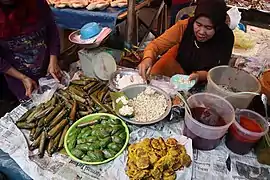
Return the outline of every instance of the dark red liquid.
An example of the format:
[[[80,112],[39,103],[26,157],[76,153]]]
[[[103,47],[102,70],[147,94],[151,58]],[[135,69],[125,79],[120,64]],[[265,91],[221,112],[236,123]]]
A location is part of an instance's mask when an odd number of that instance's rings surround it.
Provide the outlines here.
[[[193,118],[203,124],[211,126],[222,126],[226,125],[226,123],[223,118],[219,115],[218,114],[218,113],[213,110],[209,108],[199,107],[195,107],[197,108],[192,108],[191,111]]]
[[[192,108],[191,111],[193,118],[203,124],[211,126],[222,126],[226,125],[226,122],[225,121],[218,113],[211,109],[210,108],[196,107],[197,108]],[[190,129],[189,130],[185,124],[184,131],[184,135],[192,139],[193,145],[194,148],[202,150],[211,150],[218,146],[220,143],[222,138],[214,139],[207,139],[196,136]]]
[[[235,125],[234,124],[229,128],[229,132],[227,136],[226,137],[226,142],[225,140],[226,145],[229,149],[235,153],[242,155],[249,153],[259,139],[251,136],[245,135],[239,132],[239,131]],[[263,128],[254,120],[248,118],[244,116],[241,116],[240,119],[240,125],[247,130],[251,131],[252,132],[256,132],[258,133],[263,132]]]

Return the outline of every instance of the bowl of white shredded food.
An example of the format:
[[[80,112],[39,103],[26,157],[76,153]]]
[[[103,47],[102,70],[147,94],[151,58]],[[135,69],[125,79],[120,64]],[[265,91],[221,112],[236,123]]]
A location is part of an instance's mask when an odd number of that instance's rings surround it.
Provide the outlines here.
[[[122,116],[122,115],[118,113],[119,116],[124,120],[130,123],[140,125],[146,125],[156,123],[168,117],[171,111],[172,102],[170,97],[166,92],[159,88],[154,86],[143,84],[139,84],[135,85],[132,85],[128,86],[121,90],[125,95],[128,99],[128,106],[133,108],[134,114],[134,116],[130,118]]]
[[[119,69],[113,73],[112,74],[109,80],[109,84],[111,89],[114,91],[118,91],[123,89],[128,86],[133,85],[141,84],[145,84],[145,82],[141,76],[139,74],[138,70],[133,69],[129,68],[125,68],[127,69]]]

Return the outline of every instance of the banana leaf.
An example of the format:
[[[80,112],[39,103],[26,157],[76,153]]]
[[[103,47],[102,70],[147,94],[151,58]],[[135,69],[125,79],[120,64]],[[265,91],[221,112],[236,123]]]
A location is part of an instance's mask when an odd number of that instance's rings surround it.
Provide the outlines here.
[[[126,100],[129,100],[127,96],[122,92],[111,92],[110,95],[111,97],[113,110],[118,114],[120,114],[119,111],[119,109],[123,107],[125,105],[121,102],[123,101],[119,101],[117,104],[116,101],[117,99],[123,96],[124,98],[125,96]],[[135,116],[133,115],[131,116],[129,117],[131,117]]]

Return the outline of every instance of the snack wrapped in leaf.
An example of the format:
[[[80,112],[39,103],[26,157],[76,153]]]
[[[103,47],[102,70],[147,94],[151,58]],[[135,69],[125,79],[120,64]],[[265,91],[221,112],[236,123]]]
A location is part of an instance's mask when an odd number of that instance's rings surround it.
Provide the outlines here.
[[[129,106],[128,103],[128,97],[122,92],[114,92],[110,93],[113,104],[114,111],[119,114],[125,117],[131,118],[134,117],[134,111],[133,107]]]

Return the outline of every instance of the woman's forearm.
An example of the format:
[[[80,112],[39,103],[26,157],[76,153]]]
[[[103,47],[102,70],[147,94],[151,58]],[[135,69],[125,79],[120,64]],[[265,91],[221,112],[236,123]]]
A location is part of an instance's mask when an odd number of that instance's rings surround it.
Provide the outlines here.
[[[5,74],[6,74],[22,81],[24,79],[28,77],[17,70],[13,67],[10,67],[6,72],[5,70]]]

